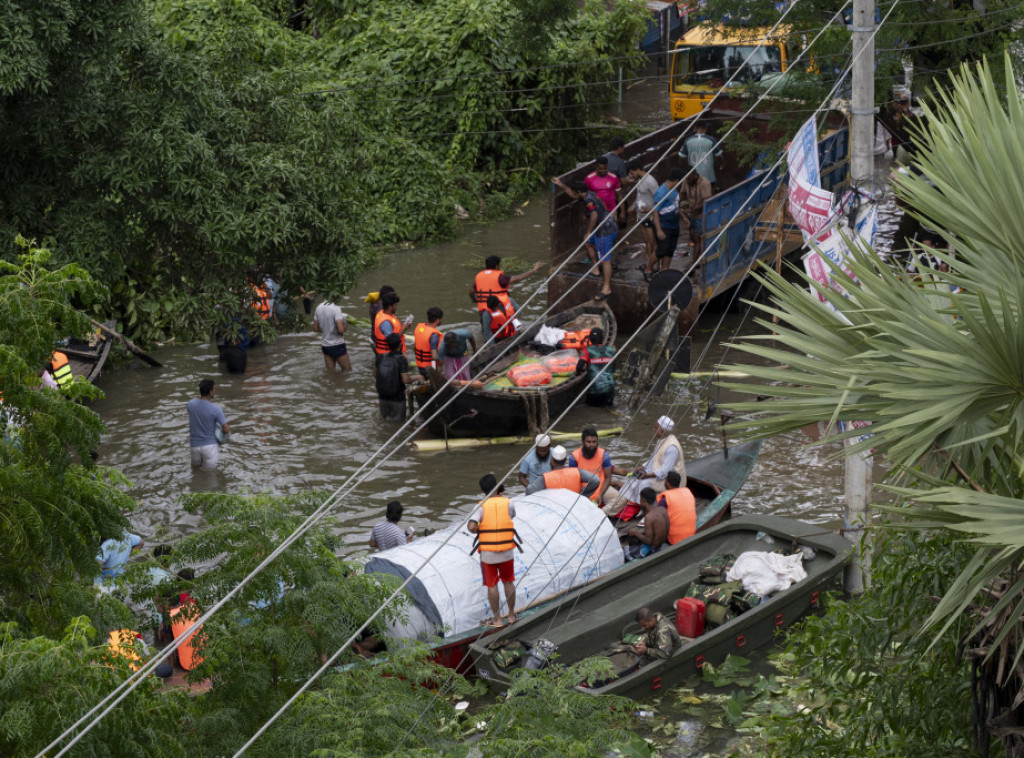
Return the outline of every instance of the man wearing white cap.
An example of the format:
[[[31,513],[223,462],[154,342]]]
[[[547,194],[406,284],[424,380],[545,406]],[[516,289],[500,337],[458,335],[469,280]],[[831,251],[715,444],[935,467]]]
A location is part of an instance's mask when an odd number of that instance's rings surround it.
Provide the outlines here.
[[[597,491],[601,484],[600,476],[588,470],[566,466],[568,455],[566,449],[559,445],[550,450],[551,470],[543,475],[538,481],[531,484],[525,493],[529,495],[544,489],[567,489],[588,497]]]
[[[535,439],[535,447],[524,459],[520,467],[519,476],[519,481],[525,488],[538,481],[546,473],[551,470],[550,451],[551,440],[548,434],[538,434]]]
[[[665,478],[670,471],[677,471],[682,481],[686,482],[685,461],[681,445],[673,434],[674,422],[667,416],[662,416],[658,419],[655,436],[658,442],[646,463],[638,467],[618,490],[613,485],[606,490],[605,499],[606,506],[605,511],[609,516],[617,516],[623,520],[629,520],[639,512],[640,492],[642,488],[649,486],[654,488],[658,494],[665,490]]]

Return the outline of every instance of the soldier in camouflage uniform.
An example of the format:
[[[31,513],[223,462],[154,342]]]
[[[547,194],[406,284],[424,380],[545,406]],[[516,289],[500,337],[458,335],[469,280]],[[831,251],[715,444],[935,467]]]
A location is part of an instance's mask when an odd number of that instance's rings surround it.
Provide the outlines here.
[[[643,607],[636,612],[636,620],[647,636],[632,648],[637,653],[644,656],[646,661],[668,658],[674,650],[681,646],[681,639],[673,623],[661,614],[651,612],[649,608]]]

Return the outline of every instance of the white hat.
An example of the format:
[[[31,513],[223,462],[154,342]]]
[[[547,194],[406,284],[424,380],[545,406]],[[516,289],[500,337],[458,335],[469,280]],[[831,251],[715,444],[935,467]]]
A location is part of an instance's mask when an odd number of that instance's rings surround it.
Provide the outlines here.
[[[560,461],[565,461],[567,457],[567,452],[564,446],[559,445],[551,449],[550,455],[553,460]]]
[[[657,422],[658,426],[662,428],[664,431],[669,432],[673,431],[674,427],[674,423],[672,419],[667,416],[661,416]]]
[[[535,439],[535,445],[538,447],[549,447],[551,443],[551,439],[549,435],[545,434],[538,434]]]

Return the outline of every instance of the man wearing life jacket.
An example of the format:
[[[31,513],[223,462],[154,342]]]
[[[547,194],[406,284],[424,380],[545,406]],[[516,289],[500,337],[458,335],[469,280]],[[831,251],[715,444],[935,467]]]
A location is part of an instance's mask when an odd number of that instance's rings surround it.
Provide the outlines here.
[[[390,292],[380,297],[381,309],[374,318],[373,327],[373,340],[377,361],[389,352],[385,338],[390,334],[398,334],[401,338],[400,352],[405,356],[406,348],[403,332],[412,323],[412,315],[408,316],[403,323],[396,318],[395,313],[400,299],[396,292]]]
[[[658,494],[665,490],[665,478],[669,471],[676,471],[683,482],[686,477],[685,461],[681,445],[676,437],[672,434],[674,423],[668,416],[663,416],[658,419],[655,434],[655,447],[645,464],[638,466],[628,479],[617,488],[614,484],[605,491],[606,513],[610,516],[617,516],[621,520],[628,520],[639,513],[640,490],[647,486],[653,487]]]
[[[543,474],[527,488],[526,494],[533,494],[544,489],[566,489],[583,495],[588,498],[597,492],[601,485],[600,476],[588,470],[567,466],[567,450],[561,445],[552,448],[549,455],[551,462],[551,470]]]
[[[262,320],[269,320],[273,314],[272,309],[270,292],[265,286],[252,281],[250,284],[253,294],[252,307],[258,314]]]
[[[427,322],[417,324],[414,330],[414,353],[416,365],[422,375],[426,377],[428,368],[438,368],[438,354],[443,336],[442,332],[438,329],[443,317],[443,312],[441,308],[434,306],[427,309]]]
[[[74,381],[68,357],[63,353],[58,351],[54,351],[49,366],[49,372],[59,388],[63,390],[70,386]]]
[[[484,335],[492,337],[494,342],[499,342],[515,335],[518,321],[511,302],[504,303],[495,295],[490,295],[487,301],[487,309],[482,316],[485,326]]]
[[[567,465],[572,468],[577,468],[597,476],[599,480],[599,486],[589,498],[601,507],[605,492],[611,484],[612,475],[627,475],[630,471],[624,468],[613,465],[609,453],[599,446],[599,438],[597,432],[594,428],[583,428],[581,436],[582,446],[569,457]]]
[[[494,474],[487,474],[479,480],[479,485],[486,499],[479,505],[468,522],[469,531],[477,535],[473,549],[480,552],[482,574],[492,615],[490,619],[483,623],[489,626],[499,627],[516,621],[515,606],[516,600],[514,568],[514,550],[518,548],[522,552],[514,526],[515,508],[509,498],[503,497],[504,487],[498,484]],[[502,620],[497,584],[499,577],[503,585],[508,612],[506,618]]]
[[[510,300],[508,290],[510,286],[526,279],[542,268],[542,263],[538,261],[531,270],[524,273],[508,277],[508,282],[499,283],[499,278],[504,275],[500,268],[501,258],[496,255],[491,255],[485,259],[485,269],[477,274],[470,291],[471,300],[475,303],[480,317],[485,337],[488,333],[486,325],[483,321],[484,313],[488,308],[487,301],[489,296],[496,295],[504,302]],[[513,303],[513,307],[518,311],[518,307]]]
[[[694,496],[688,487],[681,486],[681,479],[677,471],[670,471],[666,477],[666,488],[663,494],[657,499],[657,505],[665,508],[669,519],[668,544],[673,545],[694,535],[696,531],[696,512]]]
[[[614,402],[615,388],[615,383],[613,371],[613,364],[615,353],[614,347],[604,344],[604,332],[599,328],[595,328],[590,331],[589,342],[581,351],[581,360],[585,366],[588,373],[588,388],[585,402],[589,405],[599,407],[611,406]]]

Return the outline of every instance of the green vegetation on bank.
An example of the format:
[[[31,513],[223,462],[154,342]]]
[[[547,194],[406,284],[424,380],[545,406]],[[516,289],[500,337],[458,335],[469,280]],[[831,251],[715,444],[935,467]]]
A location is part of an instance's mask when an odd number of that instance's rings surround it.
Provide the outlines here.
[[[586,127],[609,98],[614,71],[635,55],[646,12],[639,1],[577,5],[569,0],[439,0],[380,3],[318,2],[299,4],[234,0],[132,0],[99,4],[82,0],[13,1],[0,7],[0,24],[10,43],[0,47],[0,172],[0,258],[14,260],[14,236],[21,234],[53,250],[57,261],[82,265],[110,288],[92,312],[121,318],[129,336],[147,341],[208,336],[219,309],[237,314],[247,307],[244,277],[252,265],[276,277],[295,295],[299,287],[346,290],[382,246],[449,237],[456,229],[456,205],[484,217],[538,187],[537,177],[605,147],[609,132],[599,129],[593,142]]]

